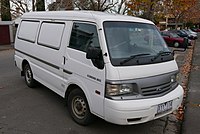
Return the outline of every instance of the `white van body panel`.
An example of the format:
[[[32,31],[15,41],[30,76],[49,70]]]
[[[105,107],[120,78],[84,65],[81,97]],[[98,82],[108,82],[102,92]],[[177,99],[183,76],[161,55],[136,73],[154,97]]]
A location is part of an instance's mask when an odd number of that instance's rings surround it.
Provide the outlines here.
[[[128,80],[142,78],[149,77],[157,75],[160,75],[164,73],[162,72],[168,73],[179,70],[175,60],[171,61],[157,64],[141,65],[139,66],[135,66],[117,67],[113,67],[110,62],[106,64],[106,68],[107,68],[112,71],[107,72],[107,74],[106,78],[110,80],[120,80],[122,77],[124,80]],[[126,71],[129,70],[128,72]]]
[[[79,84],[82,83],[83,87],[81,87],[85,93],[88,99],[89,104],[93,106],[95,105],[96,106],[98,105],[98,107],[91,107],[91,111],[100,116],[104,115],[103,114],[103,105],[104,97],[105,77],[105,68],[102,70],[100,70],[96,68],[94,68],[92,63],[90,60],[86,60],[86,54],[83,52],[76,52],[78,51],[70,48],[67,48],[66,51],[66,64],[64,68],[65,69],[68,71],[72,71],[73,73],[72,77],[74,78],[69,77],[68,80],[70,83],[74,83],[74,81],[77,85],[81,85]],[[69,74],[67,74],[65,73],[64,75],[66,79],[67,78]],[[99,95],[94,92],[97,91],[100,93]],[[95,77],[95,79],[91,79],[90,77]],[[72,80],[73,78],[73,82]]]
[[[161,117],[164,115],[163,114],[159,115],[157,115],[157,109],[158,105],[164,103],[168,101],[173,101],[173,106],[172,111],[176,110],[177,106],[178,108],[182,102],[183,96],[183,91],[181,86],[178,86],[177,89],[164,96],[156,98],[147,99],[139,100],[117,101],[118,102],[108,99],[105,100],[105,120],[106,120],[113,123],[124,125],[136,124],[146,122],[150,120],[156,119]],[[164,114],[165,115],[171,113],[171,110],[165,113]],[[127,120],[130,119],[130,121]],[[182,94],[181,96],[179,95]]]
[[[66,93],[71,85],[76,85],[83,91],[89,104],[90,111],[94,114],[110,122],[118,124],[134,124],[146,122],[150,120],[158,118],[170,113],[179,107],[182,101],[183,95],[183,90],[181,86],[177,86],[174,90],[162,96],[152,98],[140,99],[114,100],[106,97],[106,85],[108,81],[115,81],[120,82],[130,80],[150,78],[173,72],[177,72],[178,68],[175,60],[159,63],[143,65],[125,66],[113,66],[111,63],[106,42],[103,26],[104,21],[116,21],[135,22],[154,25],[151,21],[134,17],[125,16],[100,12],[86,11],[57,11],[55,12],[38,12],[26,13],[21,17],[22,21],[20,23],[17,33],[15,43],[15,61],[18,68],[23,71],[23,63],[27,62],[30,66],[32,70],[34,79],[46,86],[59,95],[65,97]],[[104,64],[104,69],[99,69],[94,66],[92,60],[86,58],[86,52],[76,50],[69,47],[72,28],[75,22],[96,25],[100,47],[102,51]],[[166,113],[156,116],[156,110],[158,105],[169,101],[173,101],[172,109]],[[128,123],[127,119],[134,119]]]
[[[15,43],[15,46],[16,50],[20,50],[16,52],[22,52],[21,56],[28,61],[33,72],[34,78],[35,79],[48,87],[54,91],[58,94],[62,96],[64,96],[65,92],[65,89],[62,89],[61,85],[63,80],[62,67],[64,48],[65,50],[65,46],[62,45],[59,50],[52,49],[44,46],[45,45],[40,45],[36,44],[39,42],[32,43],[28,41],[24,40],[21,40],[17,39]],[[35,18],[32,22],[33,24],[36,23],[41,23],[36,19]],[[29,22],[30,20],[23,19],[22,22]],[[35,39],[36,41],[38,37],[36,35]],[[62,40],[60,38],[59,43],[59,45]],[[42,40],[49,40],[48,38],[44,39]],[[37,29],[37,34],[39,34],[39,32]],[[39,30],[39,26],[38,24],[38,28]],[[21,26],[20,24],[19,28]]]
[[[55,20],[79,20],[83,21],[94,22],[98,24],[100,24],[104,21],[128,21],[145,23],[150,24],[154,24],[154,23],[148,20],[136,17],[131,16],[127,16],[116,14],[112,14],[103,12],[85,11],[61,11],[57,12],[49,11],[50,12],[46,11],[48,12],[32,12],[24,14],[23,15],[21,18],[24,19],[24,18],[29,19],[34,19],[36,18],[40,20],[44,19]]]

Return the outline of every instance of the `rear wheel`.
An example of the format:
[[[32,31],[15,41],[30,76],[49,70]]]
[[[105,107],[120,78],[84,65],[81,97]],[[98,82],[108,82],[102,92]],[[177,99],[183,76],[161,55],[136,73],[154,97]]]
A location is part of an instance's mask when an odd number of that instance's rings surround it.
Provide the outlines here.
[[[68,99],[68,108],[71,115],[74,121],[81,125],[88,125],[93,122],[94,118],[94,116],[90,111],[88,103],[86,98],[83,92],[78,88],[74,89],[70,92]]]
[[[174,47],[177,47],[175,48],[179,47],[180,43],[179,45],[179,42],[174,42]]]
[[[30,64],[26,64],[24,67],[24,71],[25,81],[27,85],[27,86],[32,88],[35,87],[36,83],[36,81],[34,80],[32,71],[29,65]]]

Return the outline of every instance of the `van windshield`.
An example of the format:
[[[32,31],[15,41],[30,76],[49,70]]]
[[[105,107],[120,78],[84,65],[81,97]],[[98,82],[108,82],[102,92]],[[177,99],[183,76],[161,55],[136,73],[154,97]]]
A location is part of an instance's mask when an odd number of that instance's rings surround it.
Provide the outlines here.
[[[154,25],[142,23],[126,22],[121,22],[107,21],[103,23],[104,27],[104,29],[107,45],[110,57],[111,63],[115,66],[133,65],[150,64],[172,60],[173,60],[173,56],[157,29]]]

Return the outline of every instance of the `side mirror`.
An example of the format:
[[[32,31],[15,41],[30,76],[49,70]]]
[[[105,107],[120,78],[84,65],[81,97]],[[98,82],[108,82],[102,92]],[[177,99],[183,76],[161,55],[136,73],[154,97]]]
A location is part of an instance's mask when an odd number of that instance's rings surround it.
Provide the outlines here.
[[[86,58],[89,59],[101,59],[102,53],[100,48],[92,47],[88,47],[87,51],[86,52]]]
[[[91,59],[94,66],[98,68],[99,69],[103,69],[104,68],[104,64],[103,60],[102,51],[100,48],[92,47],[88,47],[88,48],[86,52],[86,57],[87,59]]]

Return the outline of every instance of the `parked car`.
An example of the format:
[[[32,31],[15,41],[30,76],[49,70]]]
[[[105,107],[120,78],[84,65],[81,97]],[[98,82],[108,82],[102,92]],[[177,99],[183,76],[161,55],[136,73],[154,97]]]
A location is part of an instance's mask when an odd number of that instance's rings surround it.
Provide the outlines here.
[[[183,47],[184,42],[185,44],[185,39],[187,39],[187,43],[191,44],[187,38],[183,38],[177,35],[176,33],[168,31],[162,31],[161,34],[165,41],[168,45],[168,46],[175,47]]]
[[[200,29],[196,28],[191,28],[192,31],[196,32],[200,32]]]
[[[187,38],[188,40],[188,45],[191,46],[192,45],[191,41],[192,43],[191,38],[188,37],[188,34],[181,30],[172,30],[169,32],[172,32],[183,38]]]
[[[185,37],[188,38],[188,34],[184,32],[181,30],[171,30],[173,31],[169,31],[175,33],[179,36],[185,38]]]
[[[189,32],[193,34],[197,35],[197,32],[193,31],[190,29],[188,29]]]
[[[191,32],[190,30],[182,29],[181,31],[185,32],[188,36],[188,38],[194,40],[198,38],[197,33]]]

